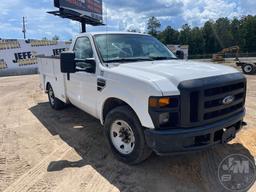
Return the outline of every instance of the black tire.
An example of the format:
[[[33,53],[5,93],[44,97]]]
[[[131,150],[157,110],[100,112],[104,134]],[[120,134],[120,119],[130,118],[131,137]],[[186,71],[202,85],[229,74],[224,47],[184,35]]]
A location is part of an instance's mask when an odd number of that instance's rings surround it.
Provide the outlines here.
[[[64,102],[63,102],[57,98],[55,97],[53,89],[51,85],[49,83],[47,87],[48,95],[48,99],[51,107],[56,110],[60,110],[64,108],[66,106]]]
[[[116,158],[121,161],[127,164],[133,165],[138,164],[142,162],[148,158],[151,155],[152,151],[147,145],[145,141],[144,131],[138,118],[131,108],[128,106],[121,106],[114,109],[107,114],[105,122],[105,133],[107,137],[112,151]],[[114,122],[118,121],[119,120],[126,122],[129,125],[133,132],[134,133],[135,143],[134,147],[131,153],[127,154],[123,154],[118,151],[114,145],[111,139],[111,126],[112,126]]]
[[[249,75],[254,74],[256,70],[256,67],[252,64],[244,64],[242,67],[243,73]]]

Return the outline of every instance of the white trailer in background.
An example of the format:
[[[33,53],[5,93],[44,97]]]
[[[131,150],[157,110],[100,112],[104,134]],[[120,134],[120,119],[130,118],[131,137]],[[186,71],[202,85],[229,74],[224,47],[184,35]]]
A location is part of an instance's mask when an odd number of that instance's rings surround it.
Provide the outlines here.
[[[29,40],[7,39],[0,39],[0,76],[13,75],[26,74],[37,73],[38,63],[36,55],[55,56],[60,55],[61,51],[67,51],[70,45],[70,42],[61,41],[43,40]]]

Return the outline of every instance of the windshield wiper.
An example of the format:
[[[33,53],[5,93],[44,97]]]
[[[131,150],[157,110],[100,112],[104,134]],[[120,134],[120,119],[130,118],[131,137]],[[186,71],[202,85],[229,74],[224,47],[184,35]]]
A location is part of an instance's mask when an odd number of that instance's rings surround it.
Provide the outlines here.
[[[105,61],[108,63],[121,62],[130,62],[145,61],[152,61],[155,59],[151,58],[120,58],[118,59],[109,60]]]
[[[175,60],[178,58],[170,57],[164,57],[158,56],[160,57],[146,57],[130,58],[121,58],[109,60],[105,61],[105,62],[109,63],[122,62],[122,63],[129,62],[147,61],[163,60]]]
[[[175,60],[178,58],[170,57],[164,57],[158,56],[160,57],[151,57],[151,59],[156,60]]]

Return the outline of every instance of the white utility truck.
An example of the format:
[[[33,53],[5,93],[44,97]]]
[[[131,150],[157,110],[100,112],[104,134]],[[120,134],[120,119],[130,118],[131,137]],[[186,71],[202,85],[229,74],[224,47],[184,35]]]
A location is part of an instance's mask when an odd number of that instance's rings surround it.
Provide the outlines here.
[[[235,69],[227,66],[179,60],[175,56],[171,51],[156,39],[148,35],[133,33],[110,32],[106,33],[83,33],[77,36],[72,43],[69,52],[62,53],[60,57],[39,57],[39,68],[42,88],[48,93],[50,105],[54,109],[58,110],[70,103],[100,120],[102,124],[112,150],[118,159],[129,164],[137,164],[146,159],[153,151],[160,155],[188,152],[205,149],[218,144],[224,144],[235,138],[237,132],[242,128],[245,111],[246,85],[246,78]]]

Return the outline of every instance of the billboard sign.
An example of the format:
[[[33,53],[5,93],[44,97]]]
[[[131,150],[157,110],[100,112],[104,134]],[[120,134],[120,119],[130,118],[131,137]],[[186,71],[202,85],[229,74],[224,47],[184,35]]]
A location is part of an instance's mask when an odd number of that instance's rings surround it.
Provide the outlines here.
[[[103,18],[102,13],[103,13],[102,4],[102,0],[56,0],[54,1],[55,7],[56,7],[65,9],[73,11],[81,15],[82,16],[88,17],[95,20],[102,22]]]
[[[55,56],[59,56],[62,51],[67,51],[70,46],[71,42],[67,41],[40,40],[30,40],[8,39],[0,39],[0,77],[5,75],[22,74],[29,74],[33,71],[37,71],[38,63],[36,55]]]

